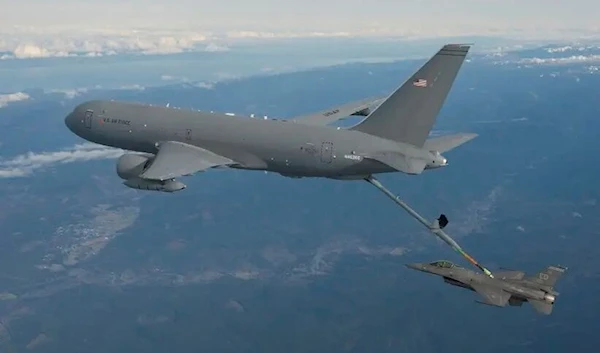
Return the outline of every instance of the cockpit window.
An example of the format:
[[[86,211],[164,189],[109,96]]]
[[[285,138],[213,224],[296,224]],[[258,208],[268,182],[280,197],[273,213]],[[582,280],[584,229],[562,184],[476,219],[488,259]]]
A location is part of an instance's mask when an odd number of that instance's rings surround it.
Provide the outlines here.
[[[430,263],[430,265],[441,268],[449,268],[458,267],[452,263],[452,262],[444,260],[440,260],[442,261],[437,261]]]

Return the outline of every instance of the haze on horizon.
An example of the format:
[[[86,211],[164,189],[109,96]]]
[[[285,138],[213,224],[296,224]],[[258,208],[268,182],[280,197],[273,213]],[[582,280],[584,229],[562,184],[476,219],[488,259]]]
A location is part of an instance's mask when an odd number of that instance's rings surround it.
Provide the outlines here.
[[[43,0],[0,0],[0,7],[9,10],[0,12],[0,30],[5,31],[28,28],[36,32],[52,29],[67,29],[96,30],[110,27],[124,30],[141,27],[152,30],[171,29],[205,31],[262,31],[279,33],[294,32],[322,32],[327,33],[344,32],[355,35],[375,34],[394,35],[435,35],[488,34],[563,32],[597,34],[600,30],[596,17],[600,10],[600,2],[596,0],[479,0],[379,0],[375,1],[355,0],[227,0],[223,1],[193,0],[172,0],[168,2],[155,0],[58,0],[50,2]]]

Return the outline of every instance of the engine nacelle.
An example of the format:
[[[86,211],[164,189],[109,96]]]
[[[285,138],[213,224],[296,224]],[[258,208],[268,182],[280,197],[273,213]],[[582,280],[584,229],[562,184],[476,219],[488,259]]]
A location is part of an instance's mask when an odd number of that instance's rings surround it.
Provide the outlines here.
[[[121,179],[128,180],[134,178],[139,177],[142,173],[150,164],[154,160],[154,155],[148,154],[137,154],[129,153],[123,155],[119,158],[117,162],[116,169],[117,174]]]
[[[136,177],[125,181],[123,184],[131,188],[143,190],[166,192],[170,193],[182,190],[186,188],[186,185],[180,182],[173,179],[164,181],[143,179]]]
[[[155,191],[166,192],[174,192],[182,190],[186,188],[186,185],[173,179],[163,181],[157,180],[151,180],[143,179],[139,177],[148,167],[152,162],[154,160],[155,156],[151,154],[137,154],[129,153],[121,156],[117,163],[117,173],[120,178],[125,180],[124,185],[135,189]]]

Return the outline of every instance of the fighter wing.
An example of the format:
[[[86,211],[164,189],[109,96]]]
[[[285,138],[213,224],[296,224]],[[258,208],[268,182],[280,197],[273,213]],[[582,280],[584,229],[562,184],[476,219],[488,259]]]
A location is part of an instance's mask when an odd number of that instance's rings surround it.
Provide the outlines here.
[[[299,123],[311,125],[327,125],[338,120],[354,115],[361,116],[366,116],[378,105],[383,102],[384,98],[368,98],[358,101],[350,102],[337,107],[330,108],[325,110],[293,118],[291,120]]]
[[[495,271],[493,274],[495,278],[518,280],[522,279],[524,277],[525,273],[521,271],[508,270],[505,270],[501,271]]]
[[[231,159],[224,157],[202,148],[180,142],[172,141],[167,141],[159,144],[159,151],[149,167],[139,176],[144,179],[159,180],[163,181],[181,176],[188,175],[211,168],[219,166],[225,166],[235,164]]]
[[[484,297],[485,303],[486,304],[502,307],[506,305],[510,298],[511,294],[502,290],[502,289],[497,288],[486,285],[478,284],[471,284],[471,287],[479,294]]]

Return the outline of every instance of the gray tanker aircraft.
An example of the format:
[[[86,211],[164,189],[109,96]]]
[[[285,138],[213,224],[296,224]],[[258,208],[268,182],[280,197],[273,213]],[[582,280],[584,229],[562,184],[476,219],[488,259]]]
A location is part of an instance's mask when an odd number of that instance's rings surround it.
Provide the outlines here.
[[[351,103],[316,113],[289,119],[261,119],[117,101],[88,101],[77,106],[65,119],[66,126],[76,135],[91,142],[136,152],[123,154],[117,162],[117,174],[129,188],[173,192],[184,189],[186,185],[174,179],[214,168],[229,168],[275,172],[287,177],[320,177],[345,180],[362,180],[379,173],[399,172],[416,175],[426,170],[447,166],[447,159],[440,155],[474,138],[477,134],[465,133],[429,138],[430,132],[469,50],[471,45],[449,44],[444,46],[409,79],[385,99],[369,99]],[[360,123],[348,128],[328,126],[332,122],[352,115],[367,116]]]
[[[554,303],[559,293],[554,290],[554,286],[567,268],[559,266],[549,266],[544,270],[533,276],[526,277],[523,271],[496,271],[493,278],[481,273],[466,269],[447,261],[442,260],[430,263],[424,263],[406,264],[408,268],[443,277],[445,283],[475,291],[485,299],[479,303],[500,307],[511,306],[521,306],[525,302],[529,302],[537,312],[547,315],[552,313]]]

